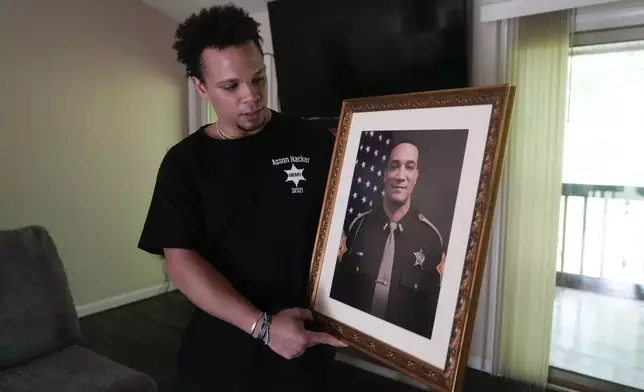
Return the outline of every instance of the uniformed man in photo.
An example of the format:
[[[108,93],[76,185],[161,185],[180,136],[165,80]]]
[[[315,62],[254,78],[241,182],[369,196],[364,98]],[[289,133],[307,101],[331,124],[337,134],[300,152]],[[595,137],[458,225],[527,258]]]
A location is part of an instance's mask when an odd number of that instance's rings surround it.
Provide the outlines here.
[[[405,141],[393,146],[384,178],[384,196],[381,204],[359,214],[350,224],[347,235],[342,241],[331,291],[332,298],[392,323],[410,331],[431,339],[445,261],[446,245],[439,230],[412,203],[412,195],[419,176],[419,149],[411,142]]]

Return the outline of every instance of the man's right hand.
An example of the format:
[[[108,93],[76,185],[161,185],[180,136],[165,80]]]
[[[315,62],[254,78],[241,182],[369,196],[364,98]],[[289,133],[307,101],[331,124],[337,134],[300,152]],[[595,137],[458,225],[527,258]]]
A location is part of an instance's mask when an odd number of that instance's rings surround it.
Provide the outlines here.
[[[297,308],[291,308],[283,311],[273,316],[270,327],[269,336],[269,347],[278,354],[287,359],[293,359],[303,354],[307,348],[317,344],[326,344],[338,347],[346,347],[347,344],[332,336],[325,333],[306,330],[304,324],[305,321],[314,321],[311,311],[307,309]]]

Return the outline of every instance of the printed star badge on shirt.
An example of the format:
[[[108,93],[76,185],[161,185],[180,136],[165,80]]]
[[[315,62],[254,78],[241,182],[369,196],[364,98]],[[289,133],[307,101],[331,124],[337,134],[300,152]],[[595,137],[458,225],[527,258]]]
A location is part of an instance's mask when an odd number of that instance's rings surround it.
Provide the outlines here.
[[[287,178],[285,182],[291,181],[295,184],[296,188],[298,186],[300,181],[304,181],[307,180],[303,177],[303,173],[302,175],[304,169],[299,169],[292,164],[291,169],[287,170],[284,170],[287,175]]]

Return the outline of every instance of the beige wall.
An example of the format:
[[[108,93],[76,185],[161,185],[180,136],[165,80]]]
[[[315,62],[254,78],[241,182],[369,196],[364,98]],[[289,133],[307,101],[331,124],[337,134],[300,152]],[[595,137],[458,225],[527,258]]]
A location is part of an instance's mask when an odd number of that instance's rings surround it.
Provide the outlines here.
[[[50,230],[57,244],[69,276],[76,305],[80,306],[163,283],[164,278],[161,260],[145,254],[136,247],[150,198],[158,165],[167,149],[181,138],[186,124],[186,95],[185,80],[171,48],[176,23],[135,0],[1,0],[0,6],[0,228],[4,229],[31,224],[42,224]]]

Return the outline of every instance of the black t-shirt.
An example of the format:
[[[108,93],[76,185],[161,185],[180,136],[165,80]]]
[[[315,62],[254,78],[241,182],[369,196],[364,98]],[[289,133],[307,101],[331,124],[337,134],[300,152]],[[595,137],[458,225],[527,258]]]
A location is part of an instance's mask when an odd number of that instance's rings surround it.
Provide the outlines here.
[[[314,126],[309,122],[273,111],[271,121],[257,135],[235,140],[219,140],[206,135],[204,126],[169,150],[160,167],[149,211],[139,243],[140,248],[153,254],[163,254],[163,248],[182,248],[195,250],[228,279],[238,292],[261,310],[273,313],[292,307],[306,307],[305,294],[313,248],[325,190],[334,141],[332,133]],[[179,373],[194,379],[222,380],[243,377],[260,372],[273,375],[294,371],[315,358],[333,356],[328,348],[318,346],[297,360],[286,361],[246,332],[213,317],[197,309],[185,333],[179,361]]]

